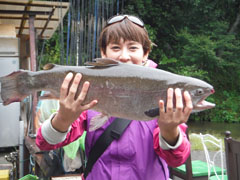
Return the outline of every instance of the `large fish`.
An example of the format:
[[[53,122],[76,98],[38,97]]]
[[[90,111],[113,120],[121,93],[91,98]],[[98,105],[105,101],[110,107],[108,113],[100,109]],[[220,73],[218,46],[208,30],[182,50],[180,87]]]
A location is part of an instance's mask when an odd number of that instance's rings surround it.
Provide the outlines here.
[[[45,65],[44,70],[36,72],[21,70],[0,78],[1,86],[1,95],[4,105],[7,105],[13,102],[20,102],[27,96],[37,91],[45,90],[51,92],[52,96],[58,98],[60,94],[60,87],[67,73],[72,72],[76,75],[77,71],[83,75],[78,91],[79,94],[84,81],[90,81],[90,87],[86,98],[83,104],[89,103],[91,100],[98,99],[98,104],[93,109],[101,113],[103,113],[94,119],[100,122],[98,126],[101,126],[107,119],[107,117],[111,116],[129,119],[147,121],[153,119],[159,115],[158,101],[161,99],[166,102],[167,88],[179,88],[183,91],[188,90],[191,96],[193,104],[193,112],[195,112],[213,108],[215,104],[205,101],[205,98],[214,93],[213,87],[209,84],[201,80],[195,78],[183,76],[157,69],[130,64],[126,64],[110,59],[97,59],[96,62],[89,62],[87,66],[64,66],[49,64]],[[96,129],[96,125],[92,125],[91,128]]]

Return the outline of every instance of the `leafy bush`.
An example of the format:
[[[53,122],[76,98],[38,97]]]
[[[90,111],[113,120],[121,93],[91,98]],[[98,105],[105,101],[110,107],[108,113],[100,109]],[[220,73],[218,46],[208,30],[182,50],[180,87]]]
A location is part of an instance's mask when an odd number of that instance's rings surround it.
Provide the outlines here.
[[[220,122],[218,121],[231,123],[234,122],[240,122],[240,113],[239,108],[240,110],[240,103],[239,105],[240,100],[240,96],[239,93],[235,92],[233,92],[223,91],[223,92],[222,96],[217,99],[216,100],[216,108],[212,110],[210,115],[211,121]]]
[[[233,40],[231,35],[221,36],[223,38],[214,38],[214,41],[209,35],[196,35],[190,34],[186,29],[177,34],[176,38],[182,48],[179,48],[176,52],[179,58],[173,57],[169,58],[165,55],[161,56],[163,57],[159,64],[166,69],[178,74],[195,77],[206,81],[213,85],[216,91],[215,94],[210,96],[207,100],[216,104],[216,106],[214,109],[198,113],[191,116],[191,120],[200,121],[229,122],[240,122],[240,115],[239,111],[240,107],[240,96],[236,89],[239,89],[239,83],[240,79],[239,72],[239,64],[236,59],[235,54],[231,52],[237,49],[233,43],[226,48],[223,43],[222,39],[225,39],[225,43],[229,43]],[[221,49],[221,57],[217,56],[218,49]],[[232,44],[232,50],[230,51],[229,48]],[[229,59],[230,56],[233,59]]]
[[[219,122],[236,123],[240,123],[240,113],[239,108],[240,110],[240,103],[239,105],[240,100],[240,96],[237,92],[233,92],[223,91],[223,94],[220,96],[213,95],[206,99],[210,102],[212,102],[216,104],[216,107],[210,110],[205,111],[193,114],[190,117],[190,121],[206,121]]]
[[[59,34],[56,32],[55,32],[52,37],[51,39],[47,40],[42,40],[46,42],[42,42],[41,47],[39,47],[41,53],[40,56],[38,56],[39,69],[42,69],[45,64],[50,63],[56,64],[60,64],[60,54],[61,56],[60,49],[60,42],[59,38],[60,38]]]

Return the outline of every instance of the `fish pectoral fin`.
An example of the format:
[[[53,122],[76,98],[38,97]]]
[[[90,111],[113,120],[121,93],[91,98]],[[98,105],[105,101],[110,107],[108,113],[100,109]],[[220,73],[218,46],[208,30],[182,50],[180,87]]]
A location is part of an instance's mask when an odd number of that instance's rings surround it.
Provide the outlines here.
[[[108,121],[109,117],[107,115],[103,114],[100,114],[92,118],[90,122],[89,129],[90,132],[95,130],[101,127],[102,126]]]
[[[146,113],[144,114],[150,117],[154,117],[159,116],[159,108],[155,108],[151,109],[147,111],[143,112]]]
[[[96,67],[106,67],[119,65],[119,62],[113,59],[107,58],[98,58],[94,59],[94,62],[86,62],[85,65],[88,65]]]

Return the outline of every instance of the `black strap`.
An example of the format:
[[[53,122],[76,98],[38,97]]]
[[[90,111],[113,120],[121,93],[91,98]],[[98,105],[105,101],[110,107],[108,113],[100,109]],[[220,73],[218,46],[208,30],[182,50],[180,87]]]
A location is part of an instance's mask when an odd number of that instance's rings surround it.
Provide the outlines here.
[[[90,171],[91,172],[93,166],[97,160],[103,153],[111,143],[112,141],[116,139],[117,140],[120,138],[124,131],[131,121],[126,119],[119,118],[115,118],[115,120],[111,123],[97,140],[93,147],[91,148],[88,159],[86,168],[84,174],[84,176],[85,180]]]

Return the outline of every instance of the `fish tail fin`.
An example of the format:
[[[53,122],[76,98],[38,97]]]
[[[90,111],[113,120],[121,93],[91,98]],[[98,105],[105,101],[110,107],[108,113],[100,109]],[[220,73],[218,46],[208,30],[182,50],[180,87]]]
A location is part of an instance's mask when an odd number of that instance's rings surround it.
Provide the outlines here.
[[[23,100],[28,94],[23,94],[19,92],[19,87],[17,87],[23,83],[19,82],[18,81],[18,76],[24,73],[28,73],[21,70],[12,73],[6,76],[2,77],[0,77],[0,99],[2,99],[3,103],[3,105],[7,105],[12,103],[15,102],[19,102]]]

